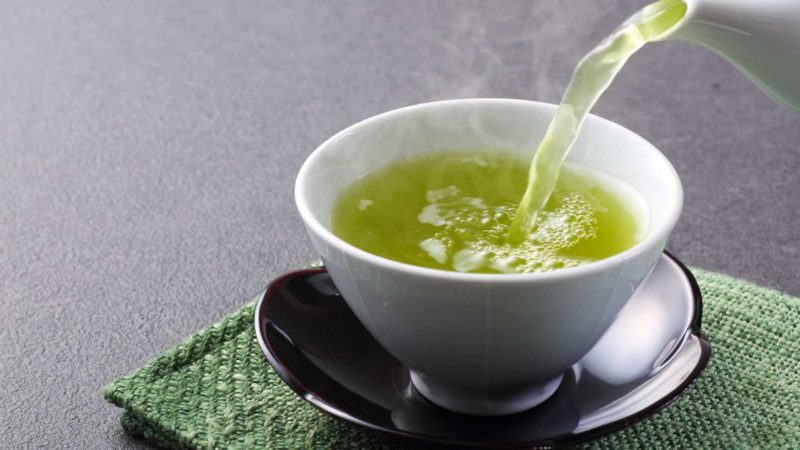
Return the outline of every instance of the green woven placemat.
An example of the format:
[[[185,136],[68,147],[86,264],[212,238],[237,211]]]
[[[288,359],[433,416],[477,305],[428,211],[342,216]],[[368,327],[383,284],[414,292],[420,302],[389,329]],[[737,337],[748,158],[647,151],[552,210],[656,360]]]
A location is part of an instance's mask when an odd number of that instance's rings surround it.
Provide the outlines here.
[[[270,368],[255,340],[253,322],[254,302],[200,333],[130,375],[113,382],[105,389],[105,398],[124,409],[121,422],[125,429],[162,447],[181,448],[350,449],[393,448],[390,443],[325,415],[290,391]],[[721,275],[695,270],[704,298],[703,329],[712,343],[713,353],[710,363],[695,385],[681,398],[657,414],[631,427],[587,444],[591,448],[625,449],[734,448],[800,448],[800,300],[780,293]]]

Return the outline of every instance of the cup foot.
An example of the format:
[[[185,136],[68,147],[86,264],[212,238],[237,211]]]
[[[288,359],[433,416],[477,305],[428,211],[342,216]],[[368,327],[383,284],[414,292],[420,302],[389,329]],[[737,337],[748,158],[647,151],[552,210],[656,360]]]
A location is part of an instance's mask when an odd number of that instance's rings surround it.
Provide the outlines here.
[[[542,403],[555,393],[563,378],[563,374],[545,383],[509,389],[500,389],[488,392],[486,391],[453,387],[436,382],[425,376],[412,371],[410,374],[412,382],[418,391],[427,399],[438,406],[459,413],[478,416],[496,416],[513,414],[527,410]]]

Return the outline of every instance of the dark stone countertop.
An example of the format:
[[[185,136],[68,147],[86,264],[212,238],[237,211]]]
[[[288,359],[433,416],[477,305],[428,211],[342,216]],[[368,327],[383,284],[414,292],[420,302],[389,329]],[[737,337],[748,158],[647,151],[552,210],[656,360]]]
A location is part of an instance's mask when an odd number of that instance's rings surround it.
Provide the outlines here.
[[[147,445],[125,435],[118,422],[120,411],[102,400],[102,387],[242,305],[276,275],[305,263],[314,256],[291,199],[294,176],[305,157],[328,136],[359,119],[408,104],[460,97],[512,97],[557,102],[579,57],[643,2],[631,0],[491,1],[281,1],[179,2],[148,0],[139,2],[78,0],[73,2],[10,1],[0,5],[0,398],[0,448],[137,448]],[[594,111],[643,135],[668,155],[682,177],[686,193],[685,211],[668,247],[688,264],[727,273],[798,295],[800,151],[800,118],[774,104],[732,66],[707,49],[681,43],[660,43],[635,56]]]

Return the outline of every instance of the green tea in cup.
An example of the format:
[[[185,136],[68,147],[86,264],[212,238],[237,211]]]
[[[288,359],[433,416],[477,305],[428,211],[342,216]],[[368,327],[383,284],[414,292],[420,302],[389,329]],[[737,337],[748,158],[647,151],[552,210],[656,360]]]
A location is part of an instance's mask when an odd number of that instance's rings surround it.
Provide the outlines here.
[[[530,164],[507,153],[490,151],[430,155],[395,163],[352,183],[341,196],[333,211],[332,224],[334,233],[349,243],[374,254],[414,265],[461,272],[518,273],[542,272],[578,266],[623,252],[638,243],[644,231],[642,206],[644,202],[635,190],[619,180],[590,167],[563,164],[590,110],[628,59],[640,48],[677,24],[686,12],[687,5],[681,0],[660,0],[642,9],[585,56],[577,66],[562,100]]]
[[[646,230],[646,203],[634,189],[615,177],[587,166],[569,162],[562,166],[556,187],[530,233],[522,243],[508,243],[507,236],[514,214],[527,185],[529,161],[513,152],[483,150],[462,152],[432,153],[392,163],[349,184],[338,198],[332,213],[332,231],[346,242],[373,254],[404,263],[444,270],[479,273],[533,273],[578,266],[623,252],[640,241]]]

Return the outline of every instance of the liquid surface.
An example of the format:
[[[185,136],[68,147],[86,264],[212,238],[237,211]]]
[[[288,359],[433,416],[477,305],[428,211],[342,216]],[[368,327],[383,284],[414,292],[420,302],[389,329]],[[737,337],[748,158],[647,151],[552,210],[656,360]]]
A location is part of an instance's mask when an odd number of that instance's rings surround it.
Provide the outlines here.
[[[463,272],[494,273],[520,273],[541,272],[577,266],[622,252],[637,243],[646,228],[644,200],[629,186],[617,179],[585,166],[569,163],[565,165],[553,192],[533,230],[523,242],[511,245],[505,240],[513,215],[527,182],[528,161],[507,152],[475,151],[427,155],[392,164],[351,183],[339,197],[332,214],[332,231],[343,240],[370,253],[398,261],[431,268]]]
[[[568,152],[578,135],[582,124],[591,109],[625,63],[638,49],[676,25],[686,12],[686,4],[680,0],[661,0],[645,7],[627,21],[585,56],[576,67],[569,85],[543,139],[539,145],[530,168],[526,191],[516,210],[507,238],[510,243],[517,244],[524,241],[537,221],[537,216],[547,203],[550,196],[556,186],[560,168]]]

